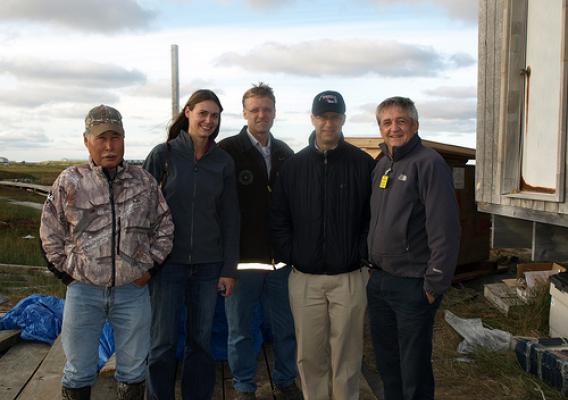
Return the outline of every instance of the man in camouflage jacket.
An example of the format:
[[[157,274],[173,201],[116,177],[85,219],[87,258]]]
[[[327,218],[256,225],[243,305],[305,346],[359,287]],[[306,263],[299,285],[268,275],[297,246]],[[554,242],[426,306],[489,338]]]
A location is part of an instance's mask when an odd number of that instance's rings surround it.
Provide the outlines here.
[[[117,364],[116,375],[119,399],[143,399],[146,364],[150,338],[150,304],[147,284],[155,264],[161,264],[171,251],[174,227],[168,207],[155,179],[142,168],[131,166],[124,162],[124,133],[121,114],[115,109],[101,104],[89,112],[85,120],[84,142],[90,153],[90,164],[69,167],[59,175],[44,206],[41,219],[40,234],[43,249],[51,271],[68,285],[62,330],[62,341],[67,360],[62,381],[62,399],[89,399],[91,387],[96,379],[98,355],[98,339],[105,320],[109,320],[114,332]]]

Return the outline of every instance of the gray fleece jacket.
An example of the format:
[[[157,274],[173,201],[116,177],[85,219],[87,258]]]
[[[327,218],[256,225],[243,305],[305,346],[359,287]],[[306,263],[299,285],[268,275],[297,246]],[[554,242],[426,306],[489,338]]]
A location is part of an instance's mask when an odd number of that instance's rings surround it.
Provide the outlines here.
[[[437,152],[422,145],[421,140],[417,134],[402,147],[394,149],[393,157],[385,156],[378,162],[373,172],[371,203],[371,216],[368,240],[370,261],[381,269],[396,276],[424,278],[424,289],[435,295],[443,294],[450,285],[455,269],[459,250],[460,236],[460,227],[458,207],[453,186],[452,174],[448,165]],[[389,177],[387,187],[380,188],[381,178],[388,172]],[[387,154],[387,147],[383,145],[383,154]]]

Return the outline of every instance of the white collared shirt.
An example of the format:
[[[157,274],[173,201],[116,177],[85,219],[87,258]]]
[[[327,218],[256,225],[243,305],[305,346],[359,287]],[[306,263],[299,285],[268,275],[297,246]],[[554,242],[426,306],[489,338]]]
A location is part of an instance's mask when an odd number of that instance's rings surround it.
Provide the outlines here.
[[[252,144],[260,153],[263,157],[266,167],[267,171],[267,175],[270,176],[271,168],[271,138],[268,134],[268,142],[266,146],[262,146],[262,144],[253,136],[247,127],[247,133]]]

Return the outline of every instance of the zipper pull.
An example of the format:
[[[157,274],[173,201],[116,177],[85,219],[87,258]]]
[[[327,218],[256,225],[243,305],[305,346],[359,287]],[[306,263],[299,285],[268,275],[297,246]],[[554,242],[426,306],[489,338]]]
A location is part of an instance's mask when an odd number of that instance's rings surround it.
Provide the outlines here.
[[[116,254],[119,255],[120,253],[121,232],[121,221],[120,216],[117,221],[117,239],[116,250]]]

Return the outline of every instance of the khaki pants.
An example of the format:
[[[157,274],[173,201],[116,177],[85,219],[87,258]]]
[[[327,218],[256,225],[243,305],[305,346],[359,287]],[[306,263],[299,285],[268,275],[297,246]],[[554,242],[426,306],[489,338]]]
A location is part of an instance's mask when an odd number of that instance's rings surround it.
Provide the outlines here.
[[[301,380],[304,400],[350,400],[359,398],[359,376],[361,368],[363,345],[363,329],[366,304],[366,285],[369,276],[366,268],[338,275],[323,275],[305,274],[295,269],[289,275],[289,293],[297,342],[297,360],[299,373]]]

